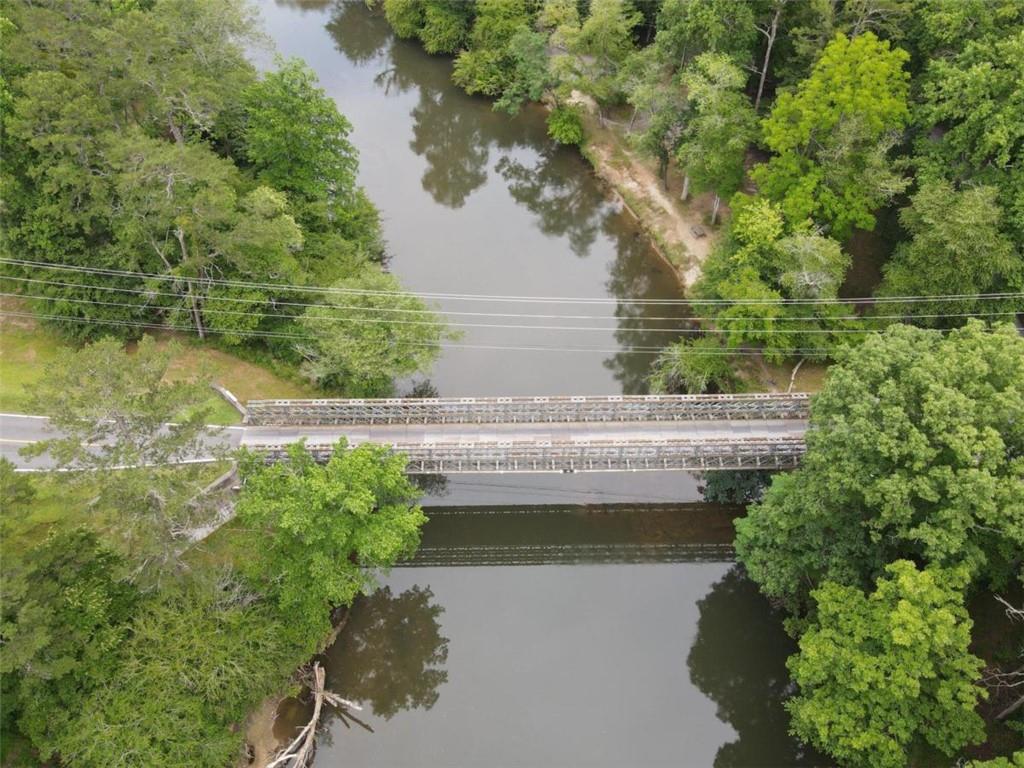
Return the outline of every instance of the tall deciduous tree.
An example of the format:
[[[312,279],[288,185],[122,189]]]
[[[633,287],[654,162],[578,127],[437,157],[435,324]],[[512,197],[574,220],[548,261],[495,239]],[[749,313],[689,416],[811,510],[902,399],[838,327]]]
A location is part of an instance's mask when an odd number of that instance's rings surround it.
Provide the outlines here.
[[[737,523],[737,553],[765,593],[798,606],[812,587],[826,580],[866,588],[885,564],[901,557],[940,567],[966,567],[974,578],[1005,579],[1008,567],[1024,548],[1024,378],[1024,342],[1009,323],[989,330],[977,320],[946,335],[898,324],[847,352],[830,371],[825,387],[812,403],[807,453],[798,471],[776,477],[763,502]]]
[[[315,73],[300,59],[278,60],[278,69],[264,75],[260,81],[249,86],[243,93],[245,116],[244,139],[246,156],[253,164],[261,180],[273,187],[312,200],[335,198],[344,203],[355,191],[358,162],[357,152],[348,139],[351,125],[317,83]]]
[[[1019,118],[1024,105],[1024,37],[1018,17],[1014,33],[1003,37],[993,33],[982,39],[970,40],[951,57],[937,57],[930,61],[922,78],[922,99],[915,118],[925,134],[917,143],[919,174],[995,186],[1000,190],[1000,201],[1018,242],[1024,242],[1024,122]]]
[[[844,765],[877,768],[897,768],[908,764],[909,750],[915,739],[921,739],[950,757],[965,745],[984,740],[984,724],[974,708],[985,692],[976,682],[984,662],[969,652],[971,623],[963,602],[963,591],[969,579],[964,570],[918,569],[911,561],[901,560],[888,565],[869,596],[856,587],[827,582],[811,593],[816,605],[816,623],[800,638],[799,651],[788,664],[801,693],[786,704],[793,718],[793,730],[799,737],[834,756]]]
[[[559,57],[556,66],[567,83],[593,96],[601,109],[612,103],[621,95],[618,77],[619,70],[633,50],[632,31],[642,20],[642,14],[636,11],[629,0],[594,0],[590,6],[590,13],[579,27],[563,26],[559,31],[565,40],[570,55]]]
[[[690,59],[704,52],[716,52],[727,56],[739,65],[747,63],[757,35],[755,28],[755,4],[738,0],[710,0],[702,3],[691,0],[665,0],[658,12],[655,45],[660,55],[676,69],[681,70]]]
[[[693,114],[686,127],[683,140],[677,152],[677,158],[698,191],[715,190],[715,199],[712,215],[712,223],[716,222],[722,195],[729,197],[738,191],[743,181],[746,150],[756,136],[756,116],[743,90],[746,78],[740,69],[722,54],[701,54],[681,79],[693,108]]]
[[[764,193],[781,204],[788,220],[795,223],[810,219],[829,225],[840,240],[855,227],[874,228],[873,212],[907,185],[891,168],[887,156],[909,118],[907,102],[909,76],[903,68],[909,56],[868,32],[851,40],[840,34],[826,47],[810,75],[798,85],[796,91],[781,93],[764,125],[765,144],[777,155],[752,173]]]
[[[291,617],[307,638],[321,638],[329,627],[329,609],[350,603],[357,595],[374,585],[375,570],[390,568],[400,558],[411,554],[419,543],[419,529],[427,519],[415,502],[419,493],[405,476],[405,459],[380,446],[365,444],[350,451],[342,440],[326,465],[318,465],[300,442],[290,447],[287,459],[267,466],[260,455],[243,455],[240,464],[244,487],[236,509],[241,520],[267,534],[262,550],[247,567],[250,573],[275,597],[283,614]]]
[[[230,161],[210,156],[208,150],[196,144],[180,146],[135,134],[115,140],[109,152],[116,172],[114,184],[117,206],[111,221],[123,261],[144,272],[153,272],[180,279],[180,300],[168,308],[182,313],[181,322],[192,325],[202,337],[209,324],[231,331],[251,330],[259,316],[231,314],[238,306],[217,304],[206,318],[203,306],[210,289],[208,279],[227,270],[249,280],[295,281],[300,271],[295,255],[302,243],[302,232],[290,213],[283,193],[261,185],[240,199],[236,189],[242,185],[237,171]],[[177,288],[174,282],[160,281],[153,286],[163,295]],[[262,302],[270,298],[257,290]],[[248,306],[252,311],[260,307],[258,303]]]
[[[302,316],[301,324],[311,340],[299,348],[304,360],[302,370],[310,379],[324,387],[342,389],[351,396],[380,396],[391,392],[393,379],[425,370],[439,355],[441,341],[453,336],[444,329],[442,321],[417,297],[403,292],[394,276],[368,268],[356,277],[337,283],[336,288],[356,291],[350,294],[332,294],[324,305],[311,308]]]
[[[168,381],[168,373],[176,346],[159,347],[151,337],[143,337],[134,354],[127,353],[119,341],[106,338],[55,360],[34,388],[28,406],[31,411],[47,416],[58,435],[25,448],[24,453],[35,455],[48,452],[59,468],[92,470],[68,474],[68,482],[81,482],[98,491],[93,505],[98,524],[112,528],[140,578],[149,582],[178,567],[181,543],[190,529],[206,518],[209,511],[194,497],[198,479],[195,461],[217,457],[216,433],[207,426],[209,391],[199,379]]]
[[[928,325],[943,325],[943,316],[982,311],[1012,311],[1020,305],[1011,298],[1002,302],[972,298],[971,294],[1024,290],[1024,256],[1001,231],[1004,217],[998,202],[998,191],[995,187],[973,186],[958,190],[946,181],[926,182],[912,198],[910,206],[901,211],[900,220],[912,240],[899,246],[892,259],[884,268],[884,279],[879,295],[899,296],[966,295],[962,300],[930,303],[886,304],[886,311],[905,311],[910,317],[916,314],[940,316],[918,321]],[[945,323],[957,322],[955,316]]]

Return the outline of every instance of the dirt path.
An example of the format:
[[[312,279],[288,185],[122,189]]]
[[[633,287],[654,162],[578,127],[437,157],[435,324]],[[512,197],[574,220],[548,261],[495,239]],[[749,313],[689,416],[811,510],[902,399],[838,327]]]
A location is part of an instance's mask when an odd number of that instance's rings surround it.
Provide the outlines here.
[[[662,182],[652,161],[642,157],[630,147],[625,138],[611,125],[601,125],[595,113],[596,105],[582,94],[574,94],[574,101],[584,107],[587,142],[583,151],[599,176],[619,195],[649,236],[660,253],[674,268],[685,291],[694,284],[701,274],[701,266],[712,248],[718,232],[707,224],[713,199],[710,194],[692,197],[686,203],[680,200],[682,181],[678,174],[670,171],[667,187]],[[706,232],[702,238],[694,234],[694,229]]]

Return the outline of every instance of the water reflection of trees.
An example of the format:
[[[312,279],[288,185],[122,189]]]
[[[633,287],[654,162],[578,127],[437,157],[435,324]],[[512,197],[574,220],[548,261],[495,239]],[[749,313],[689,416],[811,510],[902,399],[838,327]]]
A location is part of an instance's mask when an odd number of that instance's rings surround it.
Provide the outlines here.
[[[327,688],[346,698],[369,704],[375,715],[388,720],[400,711],[415,708],[430,709],[439,699],[439,687],[447,681],[447,672],[444,668],[448,653],[448,639],[441,635],[439,618],[444,609],[433,601],[433,592],[428,588],[415,586],[395,596],[387,586],[358,602],[338,640],[327,652],[329,658]]]
[[[607,285],[610,294],[622,299],[616,311],[619,321],[616,339],[624,347],[663,347],[674,338],[653,328],[679,326],[678,322],[651,321],[652,316],[684,316],[680,307],[633,304],[626,299],[678,298],[679,292],[667,268],[660,272],[645,237],[641,236],[634,223],[607,201],[603,191],[574,150],[559,147],[548,139],[540,107],[529,106],[516,118],[491,110],[489,100],[468,96],[451,82],[451,63],[444,58],[427,56],[417,42],[395,39],[382,13],[358,1],[338,3],[328,28],[343,53],[358,62],[374,58],[380,68],[374,81],[387,93],[413,93],[416,99],[411,111],[413,137],[409,147],[426,161],[421,184],[437,203],[453,208],[461,207],[472,194],[487,183],[492,154],[500,155],[493,167],[506,184],[513,199],[536,216],[539,229],[548,236],[565,237],[572,252],[581,257],[588,255],[601,235],[613,239],[618,254]],[[654,355],[620,352],[605,362],[628,394],[647,392],[647,376]]]
[[[592,179],[579,168],[568,168],[564,156],[568,150],[550,144],[541,150],[536,161],[530,165],[510,156],[501,157],[495,168],[503,177],[513,198],[537,217],[539,229],[547,236],[567,236],[572,252],[581,258],[587,256],[602,226],[602,220],[607,214],[607,205],[602,192]]]
[[[276,4],[281,7],[303,11],[319,11],[325,9],[333,0],[275,0]]]
[[[795,645],[783,630],[780,616],[773,612],[740,567],[736,566],[729,570],[698,604],[700,614],[696,638],[687,659],[692,682],[718,705],[717,717],[732,726],[738,734],[736,740],[720,747],[714,765],[718,768],[742,766],[784,765],[791,766],[827,764],[820,755],[803,747],[788,734],[789,718],[783,706],[791,686],[785,664],[786,657],[795,651]]]
[[[645,394],[648,390],[648,377],[655,355],[627,351],[632,348],[660,349],[676,339],[680,334],[663,330],[688,327],[686,307],[681,305],[635,303],[640,300],[681,298],[673,278],[656,268],[656,258],[646,237],[622,213],[605,219],[605,235],[615,239],[618,257],[611,268],[606,286],[609,294],[619,299],[615,314],[618,321],[615,339],[624,348],[603,363],[611,371],[626,394]]]
[[[451,104],[450,91],[432,92],[424,88],[420,92],[419,102],[412,112],[414,137],[409,146],[428,163],[422,178],[422,186],[438,203],[451,208],[461,208],[470,194],[482,186],[487,180],[486,166],[489,159],[489,145],[482,137],[473,111],[460,110]]]
[[[336,0],[331,18],[325,27],[334,40],[339,51],[355,63],[366,63],[381,53],[392,37],[390,28],[382,13],[373,13],[368,9],[364,0]],[[276,0],[280,2],[298,2],[303,5],[316,3],[321,7],[326,6],[328,0]]]

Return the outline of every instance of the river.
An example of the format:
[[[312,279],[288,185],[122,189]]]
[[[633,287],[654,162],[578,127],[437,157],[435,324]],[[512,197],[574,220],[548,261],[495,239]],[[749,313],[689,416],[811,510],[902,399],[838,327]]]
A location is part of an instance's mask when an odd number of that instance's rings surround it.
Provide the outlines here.
[[[457,476],[432,482],[424,501],[430,519],[417,558],[383,578],[380,590],[355,604],[345,629],[324,657],[330,689],[363,705],[357,721],[330,716],[318,743],[315,768],[423,766],[767,766],[822,764],[787,735],[785,658],[793,649],[777,616],[732,562],[732,519],[743,510],[701,504],[697,478],[683,473]],[[467,96],[451,84],[449,59],[428,56],[414,43],[394,39],[383,17],[360,2],[261,0],[264,25],[279,54],[305,58],[354,127],[350,138],[360,153],[360,181],[382,213],[391,269],[410,291],[472,295],[583,298],[597,301],[528,303],[461,298],[442,301],[437,308],[464,334],[446,349],[429,374],[428,385],[441,396],[643,393],[654,349],[675,338],[687,315],[682,306],[636,303],[680,296],[676,280],[620,206],[610,200],[576,150],[557,147],[547,139],[542,110],[531,106],[514,118],[491,111],[488,101]],[[283,709],[276,728],[282,736],[304,715],[293,703]],[[424,381],[401,382],[405,392]]]

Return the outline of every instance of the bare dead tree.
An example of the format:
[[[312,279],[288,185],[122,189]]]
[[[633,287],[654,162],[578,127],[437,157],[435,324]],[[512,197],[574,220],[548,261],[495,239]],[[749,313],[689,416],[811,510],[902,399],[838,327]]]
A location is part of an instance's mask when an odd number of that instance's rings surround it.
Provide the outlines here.
[[[996,720],[1004,720],[1024,705],[1024,664],[1016,669],[1010,670],[1004,670],[998,667],[987,670],[982,682],[990,689],[1000,692],[1008,692],[1011,697],[1010,703],[996,715]],[[1010,622],[1024,622],[1024,608],[1018,608],[996,594],[995,599],[1004,606],[1005,614]]]
[[[312,671],[311,688],[314,698],[314,710],[310,720],[297,735],[265,768],[306,768],[313,754],[316,732],[325,702],[339,709],[361,711],[360,706],[325,689],[325,672],[319,662],[314,662]]]
[[[759,109],[763,94],[764,86],[773,48],[778,34],[778,25],[784,4],[780,2],[776,6],[770,23],[763,25],[756,25],[756,30],[766,38],[765,54],[760,71],[759,83],[754,106],[755,112]]]

